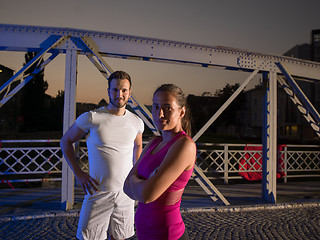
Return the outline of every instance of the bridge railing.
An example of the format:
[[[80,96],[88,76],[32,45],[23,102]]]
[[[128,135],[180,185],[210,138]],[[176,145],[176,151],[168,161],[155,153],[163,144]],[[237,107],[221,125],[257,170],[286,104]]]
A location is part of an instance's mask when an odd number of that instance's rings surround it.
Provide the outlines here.
[[[62,163],[62,153],[59,144],[59,140],[1,140],[0,145],[0,182],[9,184],[17,182],[61,181]],[[232,179],[259,179],[262,171],[262,149],[261,145],[251,144],[221,144],[197,143],[197,165],[205,174],[210,180],[221,179],[226,183]],[[320,145],[282,145],[278,150],[278,171],[285,182],[290,178],[311,177],[320,177]],[[76,146],[78,150],[78,156],[81,166],[84,171],[88,171],[88,154],[86,145],[84,141],[80,141]]]
[[[223,179],[225,183],[232,179],[240,179],[244,178],[248,179],[257,180],[262,176],[262,145],[256,144],[214,144],[203,143],[198,144],[197,161],[198,166],[199,166],[209,179]],[[312,177],[320,177],[320,145],[279,145],[277,153],[278,157],[277,162],[277,166],[278,176],[283,178],[286,183],[289,178]]]

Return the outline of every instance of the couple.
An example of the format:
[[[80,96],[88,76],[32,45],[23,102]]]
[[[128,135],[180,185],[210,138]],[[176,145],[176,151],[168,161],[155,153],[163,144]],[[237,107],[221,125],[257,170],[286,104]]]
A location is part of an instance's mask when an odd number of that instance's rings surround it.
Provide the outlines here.
[[[108,106],[82,114],[62,137],[60,145],[65,157],[73,171],[77,181],[82,187],[86,195],[81,209],[77,233],[77,239],[106,239],[108,229],[112,239],[125,239],[134,235],[134,221],[138,239],[188,239],[188,235],[180,213],[180,204],[183,190],[191,176],[195,162],[196,154],[196,147],[190,136],[190,122],[188,118],[185,98],[181,89],[171,84],[161,85],[153,94],[152,114],[154,123],[161,132],[163,136],[152,139],[142,151],[142,136],[144,125],[141,119],[125,109],[126,105],[131,93],[131,77],[123,71],[116,71],[108,78],[108,88],[109,102]],[[87,132],[90,132],[87,143],[89,158],[89,175],[82,171],[76,159],[72,144],[84,136]],[[134,219],[134,200],[139,201]],[[132,158],[135,164],[132,168]]]

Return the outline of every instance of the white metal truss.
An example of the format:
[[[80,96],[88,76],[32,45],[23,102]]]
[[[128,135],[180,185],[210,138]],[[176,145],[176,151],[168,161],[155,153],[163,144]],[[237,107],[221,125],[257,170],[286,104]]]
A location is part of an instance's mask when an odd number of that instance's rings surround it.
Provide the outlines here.
[[[297,96],[292,90],[285,80],[282,76],[278,76],[278,81],[280,85],[281,85],[292,101],[297,107],[298,109],[302,114],[305,118],[306,120],[309,124],[314,130],[319,137],[320,137],[320,126],[313,118],[308,110],[302,104]]]
[[[316,109],[315,108],[305,95],[291,75],[287,72],[285,68],[279,63],[278,65],[287,80],[286,82],[282,76],[278,76],[278,81],[288,95],[292,101],[297,107],[297,108],[302,114],[305,118],[306,120],[320,138],[320,116]]]
[[[0,100],[0,108],[24,86],[38,73],[48,65],[59,53],[59,52],[56,48],[60,45],[64,44],[67,39],[67,36],[50,36],[46,41],[41,44],[43,47],[37,55],[32,59],[4,84],[0,88],[0,94],[2,97]],[[51,50],[51,56],[41,64],[39,60],[43,58],[45,53]],[[29,74],[24,74],[32,65],[38,62],[38,63],[33,72]]]
[[[111,73],[113,72],[112,68],[107,64],[99,53],[99,49],[97,45],[88,37],[82,37],[81,39],[83,44],[84,44],[86,49],[90,52],[86,54],[94,64],[103,75],[107,78],[109,76],[108,72]],[[193,174],[193,176],[196,181],[204,190],[214,202],[221,200],[225,205],[229,205],[229,203],[215,186],[211,182],[205,175],[199,167],[195,163],[195,168],[194,168],[198,175]],[[159,135],[159,133],[152,121],[152,116],[148,109],[141,103],[132,95],[128,102],[135,112],[141,117],[148,127],[152,130],[155,135]],[[215,197],[216,194],[219,198],[219,199]],[[92,58],[94,55],[95,59]]]
[[[279,69],[273,63],[278,62],[285,63],[287,70],[294,76],[298,76],[310,79],[315,79],[319,80],[320,63],[283,56],[278,56],[227,47],[217,46],[210,46],[142,37],[111,33],[62,28],[34,26],[27,26],[0,24],[0,49],[6,51],[39,51],[41,48],[40,44],[52,35],[75,37],[90,37],[99,47],[100,54],[103,56],[133,59],[148,61],[154,61],[178,63],[202,66],[203,67],[218,67],[230,70],[236,70],[251,71],[259,67],[263,62],[265,63],[261,69],[263,71],[274,71],[281,74]],[[66,45],[57,48],[65,52]],[[75,46],[78,51],[82,49]],[[85,54],[83,51],[79,54]]]
[[[71,126],[74,122],[76,115],[76,105],[77,75],[77,71],[78,55],[76,50],[71,48],[66,50],[66,56],[65,79],[64,107],[63,122],[63,133],[65,133]],[[67,210],[73,208],[74,202],[74,176],[72,171],[65,158],[63,156],[62,165],[62,178],[61,197],[62,209]],[[78,146],[76,143],[75,145],[77,148]]]
[[[264,99],[263,126],[263,137],[262,141],[263,145],[262,156],[262,168],[263,172],[262,179],[262,198],[269,202],[276,203],[276,184],[277,162],[277,103],[277,78],[276,80],[277,72],[269,72],[268,74],[264,73],[264,82],[266,85],[266,90]]]
[[[209,46],[172,41],[148,38],[111,33],[62,28],[31,26],[12,25],[0,24],[0,50],[7,51],[27,51],[40,52],[37,56],[42,52],[54,54],[71,52],[86,55],[104,76],[107,76],[111,69],[105,62],[102,57],[106,56],[110,57],[148,61],[167,62],[179,64],[195,65],[202,67],[209,67],[222,68],[226,70],[245,71],[252,73],[248,78],[199,132],[194,136],[195,142],[203,133],[246,86],[257,73],[269,73],[269,87],[267,93],[265,113],[266,113],[264,146],[265,144],[265,148],[264,152],[267,159],[273,159],[276,154],[276,131],[276,94],[275,85],[277,74],[284,74],[278,64],[285,65],[286,70],[293,76],[305,79],[310,79],[316,81],[320,80],[320,63],[281,56],[277,56],[226,47],[216,46]],[[145,121],[152,119],[148,111],[135,97],[130,103],[142,118]],[[277,169],[268,167],[273,165],[267,164],[267,171],[264,172],[268,184],[275,179],[273,174],[267,175]],[[66,74],[66,80],[75,80],[76,76],[71,76]],[[1,88],[1,93],[6,89],[8,92],[8,84]],[[11,94],[6,93],[4,99],[7,101]],[[72,114],[69,113],[69,119],[68,124],[70,125]],[[267,191],[274,193],[274,186]],[[198,174],[202,177],[202,170]],[[153,132],[157,132],[154,127]],[[204,175],[202,179],[207,179]],[[206,183],[210,186],[210,181]],[[271,201],[275,200],[274,196]],[[69,110],[73,110],[70,106]]]
[[[222,113],[230,104],[241,92],[254,77],[259,71],[259,67],[258,69],[255,69],[250,75],[241,85],[229,98],[220,108],[208,121],[197,133],[193,138],[194,141],[197,141],[199,138],[210,126]]]
[[[75,38],[74,41],[77,42],[81,41],[84,48],[84,51],[87,51],[86,55],[90,60],[96,67],[105,78],[107,79],[109,76],[113,71],[113,70],[104,60],[100,54],[99,47],[90,37],[83,37],[79,38]],[[152,117],[151,114],[147,108],[141,103],[139,101],[134,95],[132,92],[130,99],[128,103],[137,114],[146,124],[155,135],[159,135],[159,133],[152,121]]]

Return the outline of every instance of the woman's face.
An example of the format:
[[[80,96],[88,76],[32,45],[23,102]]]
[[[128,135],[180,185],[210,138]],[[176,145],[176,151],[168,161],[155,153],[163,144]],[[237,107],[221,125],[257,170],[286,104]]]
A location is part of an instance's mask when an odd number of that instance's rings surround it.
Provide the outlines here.
[[[181,123],[181,119],[184,115],[185,111],[185,107],[181,108],[178,104],[174,95],[171,93],[167,91],[159,91],[161,92],[156,92],[153,97],[153,101],[152,112],[153,120],[158,130],[166,131],[171,130],[180,131],[182,130]]]

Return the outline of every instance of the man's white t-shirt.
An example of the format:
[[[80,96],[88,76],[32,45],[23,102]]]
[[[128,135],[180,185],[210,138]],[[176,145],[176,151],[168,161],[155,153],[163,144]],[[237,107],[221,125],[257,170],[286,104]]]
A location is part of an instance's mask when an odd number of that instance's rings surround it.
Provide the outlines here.
[[[75,122],[77,126],[85,132],[89,132],[89,136],[87,139],[87,143],[89,163],[89,175],[98,181],[102,191],[120,191],[123,189],[124,181],[133,166],[133,155],[134,141],[137,135],[143,133],[144,129],[144,122],[136,115],[127,110],[123,116],[116,116],[109,113],[105,107],[100,108],[89,112],[84,113],[77,118]]]

